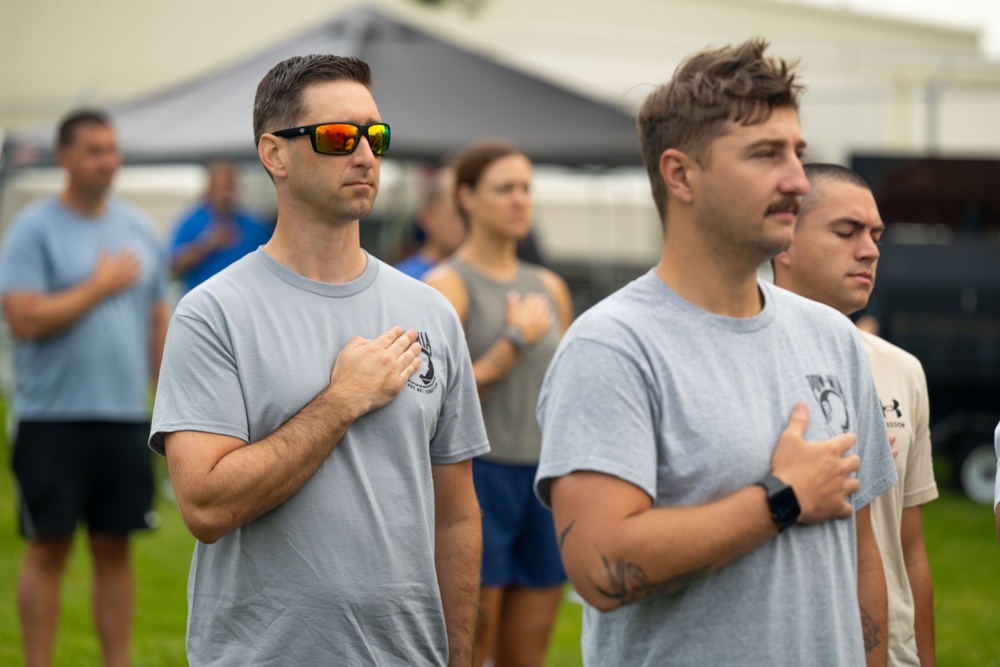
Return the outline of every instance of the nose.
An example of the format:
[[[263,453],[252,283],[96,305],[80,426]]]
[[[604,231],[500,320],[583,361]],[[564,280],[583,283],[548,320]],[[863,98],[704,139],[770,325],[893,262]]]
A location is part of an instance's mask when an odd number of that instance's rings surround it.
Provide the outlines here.
[[[369,165],[374,164],[376,157],[371,148],[370,141],[366,133],[363,138],[359,138],[357,147],[351,155],[353,163],[361,165]]]
[[[531,193],[527,187],[514,187],[512,193],[515,204],[522,207],[531,206]]]
[[[808,179],[805,174],[801,159],[798,154],[793,152],[789,164],[789,169],[780,186],[782,193],[803,196],[810,190],[810,185]]]
[[[869,233],[859,234],[860,241],[857,253],[858,259],[868,261],[873,261],[878,259],[880,255],[880,250],[874,238]]]

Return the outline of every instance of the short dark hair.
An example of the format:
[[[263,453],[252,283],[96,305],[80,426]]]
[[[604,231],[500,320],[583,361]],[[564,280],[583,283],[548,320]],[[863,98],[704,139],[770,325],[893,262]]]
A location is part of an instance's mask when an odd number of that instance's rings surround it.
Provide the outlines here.
[[[261,135],[266,132],[283,129],[296,123],[305,111],[301,92],[309,85],[320,82],[344,80],[355,81],[370,89],[372,82],[371,67],[361,59],[330,54],[312,54],[314,55],[292,57],[277,64],[263,77],[257,88],[253,110],[253,127],[255,144],[259,142]]]
[[[712,141],[725,134],[728,121],[748,125],[767,121],[774,108],[789,107],[798,110],[798,99],[803,88],[793,71],[795,64],[779,59],[763,57],[769,43],[761,38],[753,38],[738,45],[702,51],[691,56],[679,65],[670,81],[654,90],[643,103],[637,118],[638,139],[651,184],[653,197],[662,220],[666,218],[667,191],[659,170],[660,157],[667,149],[677,149],[692,157],[702,167],[708,167],[708,148]]]
[[[56,137],[57,149],[71,145],[75,139],[77,130],[80,126],[90,124],[111,127],[111,117],[106,111],[98,109],[81,109],[69,113],[59,123]]]
[[[801,201],[799,215],[813,208],[819,203],[820,195],[818,186],[827,182],[839,182],[854,185],[870,192],[871,188],[864,178],[850,168],[840,165],[829,163],[809,163],[802,166],[810,185],[810,190],[803,196]]]
[[[498,159],[515,155],[526,155],[523,151],[513,144],[507,141],[498,139],[490,139],[474,143],[466,148],[455,158],[454,163],[456,190],[456,200],[459,187],[465,185],[473,189],[477,187],[478,183],[488,166]],[[459,213],[465,222],[469,222],[467,214],[463,209],[460,203],[456,202]]]

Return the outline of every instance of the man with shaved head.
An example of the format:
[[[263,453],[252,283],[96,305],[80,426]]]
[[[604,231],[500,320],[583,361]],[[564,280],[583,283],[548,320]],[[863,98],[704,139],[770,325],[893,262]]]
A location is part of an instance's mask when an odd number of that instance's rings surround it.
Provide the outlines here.
[[[938,497],[931,461],[927,384],[921,364],[914,356],[870,333],[860,333],[868,353],[886,424],[897,454],[895,460],[899,483],[872,502],[872,522],[886,574],[889,616],[889,665],[924,666],[935,664],[932,580],[922,533],[922,505]],[[881,238],[885,228],[871,190],[865,181],[852,170],[834,164],[806,164],[805,169],[811,188],[803,199],[791,247],[777,256],[774,263],[776,284],[850,315],[866,307],[874,285]]]

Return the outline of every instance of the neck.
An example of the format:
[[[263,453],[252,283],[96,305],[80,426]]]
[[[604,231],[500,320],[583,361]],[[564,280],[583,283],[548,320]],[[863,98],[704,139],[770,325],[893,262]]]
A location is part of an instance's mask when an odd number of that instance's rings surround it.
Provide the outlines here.
[[[440,262],[450,255],[451,253],[447,248],[431,243],[426,243],[419,249],[418,253],[424,257],[430,262],[436,264]]]
[[[735,318],[751,317],[759,313],[764,305],[757,283],[757,264],[749,261],[742,261],[721,257],[706,247],[699,237],[686,235],[675,229],[671,230],[668,225],[661,257],[655,269],[657,276],[668,286],[688,302],[708,312]]]
[[[360,245],[359,221],[334,225],[304,224],[300,221],[293,221],[279,216],[272,238],[264,247],[266,252],[277,261],[304,277],[314,281],[335,284],[348,282],[357,278],[363,273],[367,265],[367,258]]]
[[[74,187],[72,185],[64,190],[60,197],[60,201],[69,209],[84,216],[93,217],[100,215],[106,210],[107,204],[107,191],[93,192]]]
[[[227,206],[220,206],[210,203],[209,208],[216,219],[228,220],[234,217],[233,212],[233,207]]]
[[[463,244],[456,253],[461,259],[489,276],[502,280],[509,280],[516,275],[518,259],[517,254],[517,243],[516,239],[495,236],[472,228]]]

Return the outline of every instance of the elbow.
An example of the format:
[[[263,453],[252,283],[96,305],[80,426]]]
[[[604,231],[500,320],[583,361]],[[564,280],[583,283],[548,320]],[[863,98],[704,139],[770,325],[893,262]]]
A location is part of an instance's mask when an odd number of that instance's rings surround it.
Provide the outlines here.
[[[599,593],[595,594],[585,595],[577,589],[577,591],[586,602],[594,609],[601,613],[606,613],[614,611],[622,607],[623,602],[608,597]]]
[[[202,509],[183,503],[178,498],[178,505],[182,519],[191,534],[200,542],[207,544],[213,544],[233,530],[235,526],[222,522],[216,514],[206,509]]]
[[[607,579],[607,571],[595,571],[600,568],[575,567],[570,563],[565,563],[567,575],[574,589],[587,604],[602,613],[618,610],[624,603],[622,596],[618,595],[613,591],[598,583],[602,578]]]
[[[25,317],[7,317],[9,330],[15,339],[21,341],[33,340],[42,337],[43,333],[38,325],[32,322],[31,318]]]

